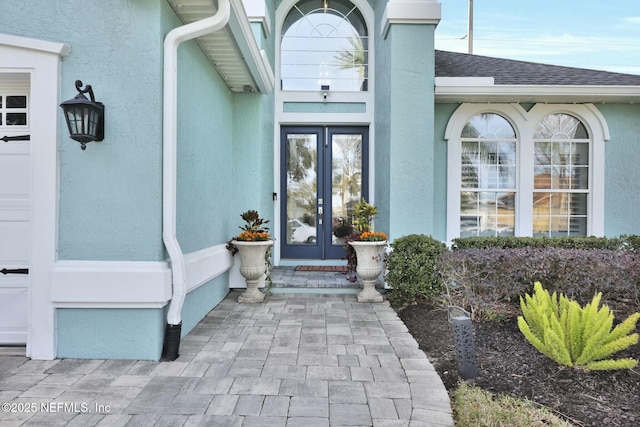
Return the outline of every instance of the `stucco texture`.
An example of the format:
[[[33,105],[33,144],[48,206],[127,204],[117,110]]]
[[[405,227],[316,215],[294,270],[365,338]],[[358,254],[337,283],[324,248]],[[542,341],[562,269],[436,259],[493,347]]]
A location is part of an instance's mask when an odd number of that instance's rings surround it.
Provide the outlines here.
[[[83,2],[52,2],[47,0],[21,1],[8,0],[3,3],[0,25],[3,32],[68,44],[72,48],[69,56],[62,62],[61,101],[77,95],[74,83],[77,78],[92,86],[97,100],[105,104],[105,141],[88,143],[86,151],[82,151],[78,143],[70,139],[62,115],[58,115],[59,165],[59,198],[58,259],[113,260],[119,259],[140,260],[156,260],[164,258],[161,238],[161,219],[158,214],[161,204],[161,53],[163,35],[159,15],[160,3],[153,0],[121,1],[116,5],[95,0]]]
[[[640,211],[640,196],[638,190],[640,179],[640,127],[640,105],[635,104],[631,105],[598,104],[597,107],[606,119],[611,135],[611,139],[605,143],[605,235],[610,236],[615,236],[623,234],[640,234],[640,221],[637,216]]]

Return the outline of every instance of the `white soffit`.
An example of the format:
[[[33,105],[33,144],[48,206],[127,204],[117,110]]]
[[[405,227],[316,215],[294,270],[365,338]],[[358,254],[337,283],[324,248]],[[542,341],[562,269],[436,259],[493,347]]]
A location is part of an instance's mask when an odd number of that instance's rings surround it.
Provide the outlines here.
[[[261,52],[256,42],[241,0],[231,0],[231,15],[229,23],[224,29],[196,39],[202,50],[219,73],[228,87],[233,92],[254,92],[269,93],[273,88],[273,73],[266,57]],[[217,11],[217,3],[212,0],[168,0],[171,5],[184,24],[187,24],[210,17]]]

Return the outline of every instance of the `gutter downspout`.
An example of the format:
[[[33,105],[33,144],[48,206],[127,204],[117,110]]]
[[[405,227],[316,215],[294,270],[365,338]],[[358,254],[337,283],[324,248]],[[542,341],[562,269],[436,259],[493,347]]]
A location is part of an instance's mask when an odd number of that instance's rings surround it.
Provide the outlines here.
[[[163,241],[169,256],[172,273],[172,297],[169,307],[162,354],[162,360],[175,360],[179,355],[179,350],[181,330],[181,312],[186,294],[186,276],[184,256],[177,239],[176,214],[177,160],[177,61],[178,47],[184,42],[218,31],[226,26],[230,17],[230,0],[218,0],[218,7],[216,13],[208,18],[178,27],[169,32],[164,41],[163,114]]]

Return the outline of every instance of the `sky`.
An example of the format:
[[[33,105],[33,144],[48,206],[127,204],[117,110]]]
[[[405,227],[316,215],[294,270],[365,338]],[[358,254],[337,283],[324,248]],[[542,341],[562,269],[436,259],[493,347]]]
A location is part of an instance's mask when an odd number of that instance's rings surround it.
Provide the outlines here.
[[[473,54],[567,66],[634,74],[640,74],[640,0],[537,0],[533,1],[519,0],[473,0]],[[439,0],[442,6],[442,18],[435,32],[435,49],[467,53],[468,12],[469,0]]]

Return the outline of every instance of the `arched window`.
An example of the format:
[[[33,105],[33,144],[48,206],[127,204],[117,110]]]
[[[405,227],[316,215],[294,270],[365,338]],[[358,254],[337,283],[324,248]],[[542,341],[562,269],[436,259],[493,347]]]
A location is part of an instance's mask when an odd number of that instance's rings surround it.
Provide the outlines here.
[[[535,155],[534,160],[535,170],[533,200],[533,236],[587,235],[587,210],[589,190],[589,149],[590,139],[584,124],[577,118],[569,114],[559,113],[546,116],[537,125],[533,136]]]
[[[366,91],[368,78],[368,32],[364,17],[356,6],[347,0],[304,0],[294,5],[285,18],[282,26],[281,53],[281,90],[308,91],[328,90],[335,91]]]
[[[464,126],[461,137],[460,237],[477,236],[512,236],[514,232],[514,200],[516,192],[516,134],[510,123],[502,116],[492,113],[484,113],[473,116]]]
[[[593,105],[537,104],[527,111],[518,104],[492,104],[489,108],[482,104],[462,104],[453,114],[446,128],[445,137],[448,141],[447,204],[447,239],[474,236],[567,236],[604,235],[604,143],[609,137],[608,127],[603,117]]]

